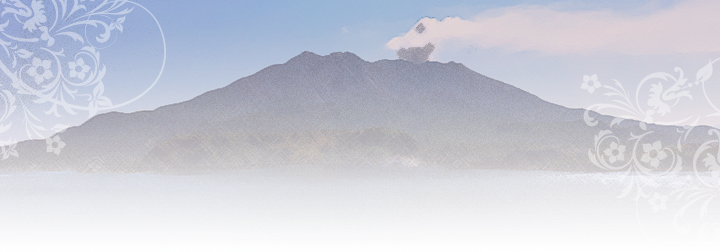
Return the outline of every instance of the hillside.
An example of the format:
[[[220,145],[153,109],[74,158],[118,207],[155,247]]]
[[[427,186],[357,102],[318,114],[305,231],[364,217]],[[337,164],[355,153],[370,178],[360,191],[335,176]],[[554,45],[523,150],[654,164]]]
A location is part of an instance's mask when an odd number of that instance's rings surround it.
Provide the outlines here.
[[[155,110],[125,114],[115,112],[98,115],[80,126],[71,128],[59,135],[67,145],[59,156],[45,152],[45,141],[30,141],[19,143],[17,149],[22,157],[3,161],[3,170],[22,170],[159,171],[205,169],[212,167],[225,169],[268,166],[320,165],[349,166],[361,163],[376,165],[398,164],[391,158],[412,160],[416,164],[458,168],[531,169],[584,171],[593,170],[586,153],[593,146],[593,137],[602,129],[607,129],[612,117],[590,113],[602,122],[596,127],[588,127],[583,120],[584,109],[571,109],[547,102],[525,91],[477,73],[458,63],[427,62],[419,64],[401,60],[384,60],[368,62],[351,53],[335,53],[325,56],[304,52],[285,63],[271,66],[222,88],[204,93],[188,101],[161,107]],[[676,142],[678,127],[648,125],[660,139]],[[627,134],[634,127],[624,126]],[[376,156],[373,151],[386,154]],[[636,121],[623,124],[636,125]]]

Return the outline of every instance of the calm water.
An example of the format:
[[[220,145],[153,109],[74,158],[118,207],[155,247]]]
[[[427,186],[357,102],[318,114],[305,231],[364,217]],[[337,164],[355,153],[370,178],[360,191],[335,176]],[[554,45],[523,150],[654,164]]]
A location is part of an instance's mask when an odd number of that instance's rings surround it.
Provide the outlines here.
[[[378,168],[349,171],[326,170],[303,167],[291,169],[263,169],[192,175],[82,174],[72,173],[28,173],[0,175],[0,249],[54,251],[63,248],[75,251],[255,251],[473,251],[486,248],[498,250],[549,248],[570,251],[644,249],[648,247],[688,249],[717,247],[717,240],[691,232],[679,232],[673,219],[676,207],[668,200],[664,210],[653,209],[646,199],[634,201],[634,194],[618,199],[628,184],[619,174],[576,174],[549,172],[466,170],[450,171],[425,168],[389,169]],[[711,220],[704,219],[691,224],[713,226]]]

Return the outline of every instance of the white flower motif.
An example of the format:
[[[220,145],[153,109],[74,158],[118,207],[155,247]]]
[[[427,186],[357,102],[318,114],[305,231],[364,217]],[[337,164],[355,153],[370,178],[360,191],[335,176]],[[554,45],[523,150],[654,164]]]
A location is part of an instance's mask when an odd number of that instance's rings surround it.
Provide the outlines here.
[[[56,137],[46,139],[47,147],[47,152],[52,152],[57,155],[59,155],[61,151],[61,149],[65,147],[66,145],[65,143],[61,141],[59,135],[54,136]]]
[[[84,80],[85,76],[86,73],[90,70],[90,66],[86,65],[83,59],[79,58],[77,61],[73,62],[72,61],[68,63],[70,70],[69,75],[71,78],[76,77],[80,79],[80,80]]]
[[[42,33],[40,38],[45,41],[48,41],[47,45],[50,46],[51,46],[55,43],[55,39],[54,38],[50,36],[48,29],[46,26],[43,26],[39,27],[39,29]]]
[[[34,78],[35,84],[40,84],[46,80],[52,78],[53,75],[50,69],[51,65],[51,60],[42,60],[36,57],[32,60],[32,66],[27,70],[27,74]],[[43,70],[40,72],[37,70]]]
[[[666,202],[667,204],[668,196],[659,194],[660,193],[655,193],[652,198],[648,200],[649,203],[652,207],[654,212],[657,212],[661,210],[665,210],[667,207]]]
[[[608,157],[611,164],[617,161],[624,161],[624,152],[626,148],[626,147],[622,145],[618,145],[618,143],[614,142],[612,142],[609,147],[605,149],[604,154]]]
[[[583,80],[584,81],[581,86],[582,89],[586,89],[590,94],[594,93],[594,91],[602,86],[600,82],[597,81],[597,77],[596,74],[594,74],[591,76],[584,75]],[[589,82],[593,82],[591,86]]]
[[[114,21],[110,24],[109,29],[112,30],[116,29],[121,32],[123,32],[123,28],[122,24],[124,23],[125,19],[125,17],[123,16]]]
[[[14,143],[8,146],[2,146],[1,148],[2,152],[1,152],[3,161],[4,160],[7,159],[11,156],[17,157],[19,156],[17,150],[15,149],[17,144],[18,143]]]
[[[79,110],[87,111],[93,116],[97,111],[112,108],[112,101],[103,95],[102,88],[91,89],[103,80],[105,69],[100,73],[97,66],[103,65],[100,59],[103,50],[114,43],[110,39],[115,38],[112,34],[123,32],[126,16],[138,7],[145,8],[138,4],[127,1],[86,0],[62,1],[61,7],[56,1],[34,0],[0,0],[1,17],[0,26],[1,39],[0,43],[8,57],[0,57],[1,75],[8,75],[9,79],[0,77],[0,134],[4,137],[3,133],[20,125],[26,127],[24,138],[46,138],[52,134],[59,134],[53,125],[58,126],[64,121],[76,119]],[[5,159],[13,159],[22,151],[5,138],[0,140],[0,163]],[[47,140],[49,152],[59,154],[66,145],[57,138],[52,138]],[[86,24],[91,24],[104,30],[104,34],[88,34]],[[154,86],[150,85],[144,91],[127,102],[132,102],[142,96]],[[79,97],[87,97],[91,105],[87,107]],[[164,37],[159,23],[154,30]],[[163,43],[161,48],[164,56],[166,51]],[[90,89],[84,88],[78,89],[79,84]],[[67,88],[66,84],[76,86]],[[67,115],[72,118],[61,119]]]
[[[655,168],[657,168],[660,162],[665,159],[667,155],[663,149],[662,151],[662,146],[660,141],[657,141],[652,144],[643,144],[643,151],[646,152],[642,155],[641,160],[643,162],[648,163]]]

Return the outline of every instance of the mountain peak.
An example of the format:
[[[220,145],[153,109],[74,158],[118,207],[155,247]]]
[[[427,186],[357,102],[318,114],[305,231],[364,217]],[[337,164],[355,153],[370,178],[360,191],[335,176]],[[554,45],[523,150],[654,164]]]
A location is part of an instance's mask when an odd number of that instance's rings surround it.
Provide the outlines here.
[[[316,54],[312,52],[306,51],[303,52],[287,61],[287,63],[298,62],[302,62],[314,60],[321,58],[322,56]]]
[[[444,63],[433,61],[416,64],[402,59],[367,62],[351,52],[336,52],[323,56],[305,50],[284,64],[273,65],[220,89],[213,90],[185,102],[165,106],[154,111],[130,113],[111,113],[99,115],[81,126],[68,129],[61,137],[68,146],[61,156],[51,155],[46,159],[17,159],[12,167],[76,167],[88,169],[99,166],[133,172],[164,167],[250,167],[281,164],[300,158],[297,165],[314,164],[335,164],[335,155],[353,157],[370,153],[392,153],[373,147],[385,141],[385,133],[373,131],[361,137],[369,140],[348,145],[337,145],[344,141],[320,135],[329,130],[359,130],[378,127],[403,132],[423,145],[421,153],[442,153],[421,158],[430,162],[465,163],[469,160],[490,160],[507,154],[510,161],[518,158],[506,153],[485,155],[477,145],[485,149],[503,149],[509,146],[553,148],[557,146],[582,146],[593,136],[582,121],[584,110],[572,110],[544,101],[529,93],[477,73],[456,62]],[[45,156],[45,141],[29,141],[18,145],[17,149],[24,152],[23,157]],[[283,135],[254,135],[269,132],[288,132],[288,142]],[[299,146],[297,150],[311,147],[311,152],[289,149],[282,146]],[[325,149],[339,151],[323,155]],[[554,125],[561,125],[564,130],[555,130]]]
[[[299,62],[303,63],[307,63],[319,60],[339,60],[355,62],[365,62],[364,60],[355,54],[350,52],[334,52],[328,55],[322,56],[309,51],[305,51],[289,60],[286,64],[290,64]]]
[[[360,57],[353,53],[349,52],[334,52],[329,55],[324,57],[336,58],[351,59],[357,59],[363,61]]]

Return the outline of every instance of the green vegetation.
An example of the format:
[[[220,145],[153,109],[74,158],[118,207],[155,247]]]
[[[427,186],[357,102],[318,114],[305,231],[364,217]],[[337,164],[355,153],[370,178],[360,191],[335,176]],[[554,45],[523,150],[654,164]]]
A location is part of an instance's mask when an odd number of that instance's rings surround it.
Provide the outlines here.
[[[73,170],[81,172],[100,172],[127,173],[144,172],[170,174],[187,174],[202,173],[219,170],[245,169],[304,165],[345,167],[359,169],[366,165],[399,165],[413,166],[422,164],[447,169],[553,170],[560,171],[604,172],[609,171],[595,166],[588,157],[588,147],[559,146],[548,146],[526,143],[478,143],[417,141],[406,132],[379,127],[358,130],[344,130],[247,132],[234,132],[219,134],[202,134],[178,135],[158,144],[144,155],[130,160],[112,160],[97,156],[90,158],[80,158],[72,148],[65,149],[60,157],[51,153],[42,153],[23,162],[18,161],[2,168],[9,171],[52,170]],[[684,171],[692,170],[693,157],[700,146],[696,144],[683,144],[679,150],[677,145],[664,145],[665,150],[680,155]],[[627,147],[620,162],[611,165],[620,167],[634,155],[638,158],[645,154],[643,148],[638,148],[632,153],[633,142],[624,142],[619,144]],[[664,158],[660,166],[650,168],[666,171],[673,158]],[[712,145],[703,151],[715,155],[718,145]],[[602,144],[599,155],[608,163],[608,157],[601,153],[609,147]],[[45,146],[45,141],[36,141],[34,148]],[[701,154],[698,162],[705,162],[706,154]],[[700,163],[699,170],[707,170],[706,166]]]
[[[573,147],[557,148],[553,149],[532,144],[519,144],[515,146],[509,144],[499,143],[437,143],[424,145],[417,156],[426,164],[451,169],[464,169],[468,168],[493,169],[549,170],[576,170],[580,167],[587,167],[587,149]]]
[[[443,167],[451,169],[513,167],[517,169],[541,169],[576,168],[587,150],[580,151],[565,149],[544,149],[534,145],[528,145],[524,148],[504,143],[468,143],[425,141],[419,141],[402,131],[378,127],[359,130],[326,130],[293,132],[289,131],[248,132],[226,132],[211,135],[204,133],[177,135],[166,141],[160,143],[132,165],[137,170],[163,168],[169,171],[175,171],[185,169],[196,171],[220,169],[233,169],[296,166],[343,167],[362,166],[393,165],[410,167],[424,165]]]
[[[159,144],[148,153],[143,159],[138,162],[137,166],[164,167],[171,169],[182,166],[240,168],[289,166],[298,165],[351,165],[382,164],[395,157],[403,157],[415,155],[419,149],[414,139],[402,132],[378,127],[360,130],[333,130],[290,132],[271,132],[257,133],[229,132],[213,135],[199,133],[184,135],[177,135],[169,140]]]

